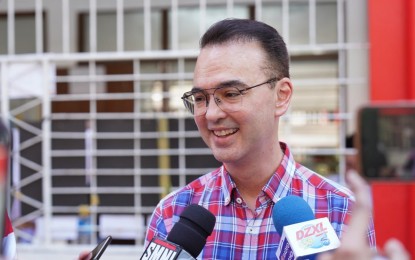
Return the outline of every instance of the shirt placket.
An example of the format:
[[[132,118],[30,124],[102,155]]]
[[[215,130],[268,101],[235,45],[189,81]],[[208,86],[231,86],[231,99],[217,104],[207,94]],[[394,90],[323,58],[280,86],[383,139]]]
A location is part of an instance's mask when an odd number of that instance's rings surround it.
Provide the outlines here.
[[[254,212],[248,208],[240,197],[236,197],[236,201],[240,206],[244,207],[246,216],[246,225],[244,241],[244,249],[242,259],[260,259],[258,254],[259,238],[261,227],[263,219],[262,215],[263,211],[263,207],[262,205]],[[265,203],[264,196],[261,195],[260,202]]]

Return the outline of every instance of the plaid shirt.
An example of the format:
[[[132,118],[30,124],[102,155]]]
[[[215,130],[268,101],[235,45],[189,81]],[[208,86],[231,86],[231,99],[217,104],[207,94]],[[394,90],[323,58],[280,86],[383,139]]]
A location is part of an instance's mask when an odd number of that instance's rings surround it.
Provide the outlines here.
[[[215,227],[204,248],[198,258],[203,259],[275,259],[280,237],[275,228],[272,219],[272,210],[275,203],[281,198],[288,195],[297,195],[307,201],[314,213],[316,218],[327,217],[340,238],[350,218],[354,199],[351,192],[346,188],[317,174],[294,161],[293,157],[286,144],[281,143],[281,147],[284,152],[283,160],[273,175],[263,189],[257,200],[255,213],[248,208],[240,195],[234,182],[224,166],[204,175],[182,188],[174,192],[162,200],[154,211],[147,231],[146,244],[155,236],[166,238],[173,225],[177,222],[184,208],[190,204],[198,204],[206,208],[217,217]],[[372,218],[367,232],[370,246],[375,248],[375,235]]]

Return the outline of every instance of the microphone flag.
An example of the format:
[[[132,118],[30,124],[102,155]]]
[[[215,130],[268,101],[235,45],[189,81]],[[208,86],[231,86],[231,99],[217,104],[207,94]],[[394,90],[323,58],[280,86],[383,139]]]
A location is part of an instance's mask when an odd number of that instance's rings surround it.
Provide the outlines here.
[[[279,260],[314,260],[319,253],[326,252],[338,248],[340,245],[340,241],[332,226],[327,217],[284,226],[280,242],[280,245],[276,253]]]

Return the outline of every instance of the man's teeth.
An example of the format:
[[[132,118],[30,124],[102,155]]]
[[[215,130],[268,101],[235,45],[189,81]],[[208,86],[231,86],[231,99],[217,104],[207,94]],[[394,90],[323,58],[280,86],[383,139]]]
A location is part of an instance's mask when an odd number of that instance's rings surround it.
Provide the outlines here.
[[[228,129],[226,130],[214,131],[214,134],[217,136],[224,136],[232,134],[238,131],[236,130],[238,129]]]

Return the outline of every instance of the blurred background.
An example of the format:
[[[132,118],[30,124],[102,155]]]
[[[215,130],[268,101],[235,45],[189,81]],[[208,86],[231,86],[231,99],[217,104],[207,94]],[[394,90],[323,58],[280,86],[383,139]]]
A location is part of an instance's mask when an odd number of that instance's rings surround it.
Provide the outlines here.
[[[75,259],[81,251],[90,249],[108,234],[114,238],[102,259],[137,259],[142,253],[147,222],[160,198],[219,165],[199,136],[191,115],[186,112],[180,98],[183,93],[192,87],[193,68],[199,51],[198,42],[205,30],[216,21],[229,17],[256,19],[273,25],[281,34],[289,47],[294,94],[290,111],[282,118],[281,139],[289,144],[299,162],[322,174],[343,184],[350,157],[357,157],[358,153],[353,139],[359,131],[358,112],[362,107],[380,101],[406,103],[415,99],[415,31],[415,4],[410,0],[220,0],[0,0],[0,116],[12,135],[10,170],[7,205],[18,242],[18,259]],[[392,233],[377,228],[379,241]],[[399,233],[397,237],[411,244],[409,235]],[[411,118],[404,127],[414,130]],[[411,131],[407,140],[415,140]],[[391,188],[389,180],[381,184]],[[407,221],[406,212],[401,217]],[[409,229],[404,225],[402,232]]]

